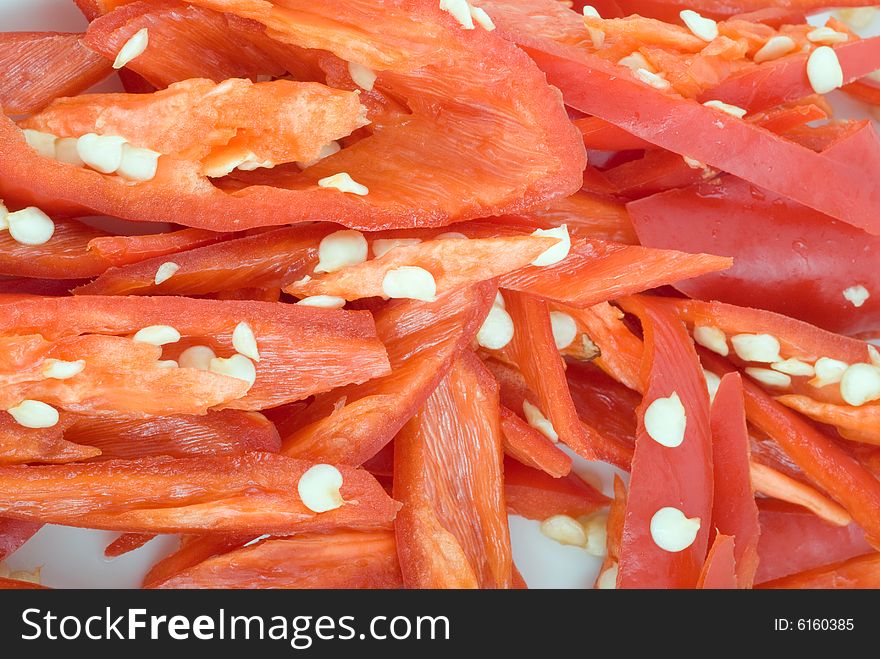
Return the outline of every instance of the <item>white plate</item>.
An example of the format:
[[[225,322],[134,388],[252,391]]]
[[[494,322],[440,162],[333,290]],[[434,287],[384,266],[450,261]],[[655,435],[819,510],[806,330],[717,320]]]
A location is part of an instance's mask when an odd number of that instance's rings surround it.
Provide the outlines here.
[[[177,539],[173,536],[160,536],[143,547],[120,558],[109,560],[103,557],[104,547],[117,535],[111,532],[87,530],[48,525],[7,560],[13,570],[30,570],[42,566],[43,583],[48,586],[63,588],[129,588],[138,586],[143,576],[153,563],[176,547]],[[594,583],[601,561],[579,548],[563,546],[543,536],[537,523],[511,515],[510,526],[514,560],[530,588],[590,588]],[[0,31],[83,31],[87,23],[71,0],[0,0]],[[593,480],[602,480],[604,492],[610,495],[611,476],[616,470],[604,464],[590,463],[575,457],[575,470]],[[838,107],[837,98],[835,104],[844,116],[864,116],[864,109],[846,99]],[[880,16],[864,33],[880,33]],[[824,22],[824,15],[811,21],[820,24]]]

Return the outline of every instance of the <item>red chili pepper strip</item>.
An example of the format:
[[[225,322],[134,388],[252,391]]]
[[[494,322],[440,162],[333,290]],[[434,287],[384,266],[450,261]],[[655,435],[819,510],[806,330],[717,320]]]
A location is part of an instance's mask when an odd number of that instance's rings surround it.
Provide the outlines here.
[[[497,289],[491,281],[474,287],[455,291],[431,303],[409,300],[392,302],[375,314],[376,332],[386,347],[391,367],[391,373],[360,385],[346,387],[319,395],[303,413],[295,430],[283,437],[283,453],[295,457],[357,465],[372,457],[385,446],[422,405],[449,369],[456,356],[469,346],[489,311]]]
[[[174,552],[157,562],[146,575],[143,582],[143,588],[150,588],[165,582],[176,575],[213,557],[241,547],[246,543],[259,537],[254,534],[248,535],[237,535],[212,533],[205,535],[191,535],[182,537],[180,547]]]
[[[827,565],[803,572],[760,584],[756,587],[763,589],[875,589],[880,588],[880,553],[872,553]]]
[[[746,412],[749,422],[776,441],[796,464],[819,486],[841,504],[857,523],[864,528],[868,538],[874,545],[880,543],[880,482],[866,469],[831,439],[797,414],[777,403],[752,382],[744,381],[744,388]],[[717,374],[731,372],[731,368],[718,358],[703,352],[701,357],[705,366]]]
[[[652,298],[640,297],[621,301],[625,309],[639,316],[645,333],[645,347],[642,369],[645,395],[638,409],[638,428],[621,554],[618,588],[694,588],[706,555],[711,528],[713,485],[713,467],[708,396],[702,371],[692,342],[683,324],[672,314],[655,303]],[[661,444],[650,435],[645,425],[645,412],[657,399],[671,397],[675,393],[685,411],[686,427],[682,443],[672,447]],[[693,542],[679,551],[667,551],[659,546],[651,531],[652,520],[659,510],[667,507],[676,508],[689,519],[699,518],[700,525]]]
[[[506,459],[504,465],[504,485],[505,499],[508,512],[530,519],[541,521],[555,515],[567,515],[575,518],[589,514],[609,504],[609,499],[591,485],[572,472],[565,477],[555,478],[542,471],[525,466],[514,460]]]
[[[732,555],[735,559],[736,587],[748,589],[752,586],[758,563],[757,547],[760,533],[758,511],[750,478],[749,439],[747,430],[741,377],[736,373],[725,375],[717,391],[711,409],[711,423],[714,472],[714,489],[712,519],[712,528],[717,530],[716,545],[722,536],[730,536],[735,547]],[[727,548],[717,550],[727,552]]]
[[[47,380],[40,376],[34,382],[0,387],[0,395],[12,405],[29,396],[79,412],[101,405],[106,409],[159,414],[200,413],[217,404],[240,409],[260,409],[296,400],[352,382],[361,382],[388,372],[387,359],[368,312],[345,311],[250,301],[221,301],[167,297],[133,297],[76,296],[64,298],[29,298],[10,302],[0,299],[0,335],[39,334],[57,345],[50,356],[73,361],[85,359],[87,368],[80,374],[67,380]],[[132,335],[148,325],[171,325],[187,340],[169,345],[162,356],[174,360],[183,348],[193,343],[211,346],[219,356],[233,355],[232,333],[241,321],[248,324],[254,335],[262,358],[255,364],[256,380],[248,390],[246,381],[192,368],[166,369],[155,367],[162,350],[156,346],[110,335]],[[132,394],[132,385],[139,381],[152,398],[143,399]],[[35,358],[15,368],[40,370],[40,363]],[[124,384],[110,382],[113,378],[133,380]],[[89,374],[103,374],[104,380]],[[9,375],[0,371],[3,381]],[[173,388],[179,397],[170,395]]]
[[[80,295],[199,295],[230,292],[243,288],[267,288],[280,287],[307,274],[318,261],[318,249],[321,239],[337,228],[330,225],[288,227],[200,246],[170,255],[166,254],[108,270],[94,281],[75,289],[74,293]],[[170,278],[156,284],[156,274],[160,266],[168,261],[179,266]]]
[[[238,455],[252,451],[265,452],[279,452],[280,439],[274,425],[260,413],[237,410],[222,410],[202,416],[156,416],[138,419],[109,416],[80,418],[64,433],[67,440],[99,449],[102,459],[130,459],[163,455],[172,457]]]
[[[283,76],[288,72],[268,50],[273,42],[260,24],[233,15],[210,11],[177,1],[153,1],[147,2],[134,2],[112,12],[113,7],[104,7],[99,13],[92,9],[92,21],[84,37],[84,44],[112,61],[125,43],[138,31],[146,28],[150,37],[147,50],[126,65],[126,69],[141,75],[155,87],[164,88],[175,82],[194,77],[209,78],[217,82],[232,78],[256,77],[262,75]]]
[[[558,448],[553,442],[529,425],[519,416],[506,407],[502,405],[501,410],[502,429],[504,441],[503,445],[505,453],[515,461],[525,466],[540,470],[555,478],[560,478],[570,474],[572,461],[570,457]]]
[[[199,229],[182,229],[163,233],[129,236],[105,236],[92,239],[88,244],[88,249],[95,252],[112,265],[117,267],[146,260],[155,257],[168,255],[186,251],[231,238],[236,234],[221,233]]]
[[[411,588],[468,587],[491,588],[510,588],[513,582],[511,553],[504,499],[502,443],[497,384],[476,356],[467,350],[458,359],[423,407],[395,438],[393,497],[404,504],[394,524],[404,585]]]
[[[132,533],[123,533],[112,542],[106,546],[104,553],[105,557],[110,558],[115,558],[140,548],[155,537],[155,534]]]
[[[736,570],[735,548],[734,537],[718,533],[715,537],[700,574],[697,584],[697,589],[738,589],[738,576]]]
[[[21,277],[32,277],[46,279],[72,279],[93,277],[103,272],[110,264],[98,254],[86,250],[91,240],[105,236],[104,232],[74,221],[56,222],[54,233],[51,239],[43,245],[24,245],[15,241],[8,232],[0,232],[0,274]]]
[[[0,514],[18,519],[102,529],[149,533],[179,533],[210,532],[287,534],[297,531],[322,531],[341,527],[374,528],[387,526],[394,517],[397,506],[369,473],[346,467],[339,467],[343,477],[341,495],[345,503],[338,509],[316,514],[304,506],[297,493],[296,482],[313,464],[270,453],[250,453],[246,455],[214,458],[144,458],[140,460],[43,466],[0,466]]]
[[[393,532],[384,530],[369,531],[338,531],[331,533],[298,535],[287,538],[273,538],[211,557],[162,581],[152,581],[150,588],[198,589],[209,588],[252,589],[266,588],[381,589],[402,588],[402,582]]]
[[[86,47],[81,43],[82,34],[45,32],[2,32],[0,38],[0,105],[7,115],[28,114],[39,110],[57,97],[76,95],[109,76],[112,72],[109,62]]]
[[[708,254],[686,254],[672,251],[652,250],[636,245],[625,245],[594,239],[574,239],[569,255],[562,261],[552,266],[529,266],[500,278],[501,288],[525,292],[574,307],[586,307],[608,300],[728,268],[733,263],[729,259]]]

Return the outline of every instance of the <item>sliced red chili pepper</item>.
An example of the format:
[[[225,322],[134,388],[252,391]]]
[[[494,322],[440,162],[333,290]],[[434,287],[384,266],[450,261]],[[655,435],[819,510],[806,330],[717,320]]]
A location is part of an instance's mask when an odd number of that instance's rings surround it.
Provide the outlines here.
[[[431,303],[408,300],[394,301],[375,314],[376,330],[387,350],[392,372],[362,385],[346,387],[320,395],[301,416],[300,424],[294,432],[283,437],[283,452],[294,457],[325,460],[347,464],[361,464],[385,446],[421,406],[449,369],[456,356],[470,344],[485,319],[497,289],[491,281],[472,288],[455,291]]]
[[[512,561],[504,498],[502,442],[497,385],[474,353],[464,351],[419,412],[396,437],[394,461],[394,498],[404,503],[395,523],[398,553],[405,586],[422,588],[455,587],[510,588],[512,584]]]
[[[530,519],[541,521],[555,515],[567,515],[575,518],[592,513],[609,504],[609,499],[574,473],[556,479],[542,471],[525,466],[516,460],[506,459],[504,463],[504,493],[508,512]]]
[[[573,403],[565,377],[564,364],[554,340],[547,303],[542,299],[523,293],[505,292],[506,309],[512,318],[515,330],[512,340],[505,350],[519,369],[528,387],[535,395],[539,411],[550,423],[559,440],[567,445],[580,455],[589,459],[597,459],[597,448],[604,442],[595,430],[581,422]]]
[[[157,234],[129,236],[105,236],[92,239],[88,245],[88,249],[95,252],[114,266],[121,266],[157,257],[193,249],[230,238],[235,234],[214,232],[200,229],[183,229]]]
[[[856,460],[832,440],[801,417],[773,400],[753,383],[746,381],[744,387],[746,412],[749,422],[771,437],[809,477],[846,509],[853,519],[863,527],[872,542],[880,542],[880,520],[876,512],[880,503],[880,482]],[[732,370],[719,359],[704,352],[701,356],[706,367],[716,373],[725,373]]]
[[[320,531],[343,527],[376,528],[388,525],[395,516],[396,506],[372,476],[363,471],[339,466],[344,481],[340,492],[345,503],[338,509],[315,514],[302,503],[295,488],[299,479],[313,464],[270,453],[249,453],[241,456],[184,458],[179,459],[147,458],[129,461],[115,460],[90,464],[0,467],[0,509],[3,515],[19,519],[103,529],[151,533],[244,532],[288,534],[297,531]]]
[[[330,51],[380,72],[375,87],[401,99],[413,110],[406,120],[386,127],[301,172],[290,167],[247,173],[213,183],[196,172],[190,162],[162,157],[154,180],[123,186],[115,178],[44,158],[28,147],[12,122],[0,119],[0,189],[5,198],[51,210],[68,212],[85,209],[122,218],[153,221],[158,203],[165,213],[195,227],[222,230],[311,220],[315,217],[365,229],[426,225],[439,226],[470,218],[523,210],[579,190],[585,160],[580,137],[568,119],[557,93],[547,86],[543,75],[518,48],[486,30],[462,30],[459,23],[431,0],[393,0],[326,6],[300,0],[285,3],[283,13],[271,3],[248,1],[198,3],[270,26],[271,36],[293,55],[293,45]],[[370,191],[361,197],[316,185],[319,180],[345,171]],[[423,182],[420,186],[400,187],[400,172]],[[481,146],[492,143],[489,154]]]
[[[264,288],[279,287],[303,276],[318,261],[318,247],[321,239],[333,231],[332,224],[283,228],[201,246],[171,255],[162,255],[108,270],[92,282],[76,289],[76,294],[127,295],[159,295],[163,294],[194,295],[233,291],[242,288]],[[156,274],[160,266],[170,260],[179,267],[171,277],[156,285]]]
[[[555,478],[563,477],[570,473],[572,461],[570,457],[558,448],[546,437],[529,425],[508,408],[502,405],[501,413],[504,453],[516,461],[528,467],[539,469]]]
[[[700,574],[697,584],[698,589],[735,589],[739,587],[736,566],[734,537],[718,533],[715,537]]]
[[[98,131],[106,135],[123,135],[133,144],[162,154],[163,163],[172,162],[189,169],[190,177],[224,177],[246,160],[281,165],[298,161],[307,162],[319,156],[326,144],[347,136],[367,122],[364,110],[355,92],[333,89],[319,83],[276,80],[256,84],[246,79],[230,79],[218,84],[206,79],[195,78],[176,83],[165,89],[149,94],[92,94],[56,99],[47,108],[19,122],[19,126],[67,138],[74,138]]]
[[[811,361],[820,356],[826,356],[849,363],[870,362],[868,343],[827,331],[790,317],[767,311],[717,302],[665,298],[662,303],[674,308],[682,319],[690,326],[710,326],[718,328],[728,336],[752,333],[765,333],[776,337],[780,344],[781,357],[812,357]],[[729,355],[735,357],[733,350]]]
[[[7,115],[28,114],[41,109],[57,97],[75,95],[87,89],[110,75],[112,71],[109,63],[101,57],[81,44],[82,34],[46,32],[2,32],[0,36],[0,104]]]
[[[606,554],[594,587],[613,590],[616,586],[625,524],[627,501],[627,489],[622,479],[615,474],[613,483],[614,497],[611,503],[606,525]]]
[[[708,254],[685,254],[678,252],[650,249],[635,245],[625,245],[594,239],[573,239],[570,252],[564,260],[552,266],[529,266],[500,278],[502,288],[525,292],[575,307],[586,307],[611,299],[639,292],[710,272],[716,272],[728,268],[733,261]]]
[[[506,222],[521,221],[534,228],[566,225],[571,236],[596,238],[628,244],[634,244],[638,242],[629,221],[624,205],[619,201],[606,195],[591,192],[586,189],[582,189],[571,196],[556,200],[543,210],[533,210],[523,214],[506,215],[498,219]]]
[[[0,412],[0,464],[19,464],[32,462],[47,463],[62,463],[79,461],[95,457],[101,454],[100,449],[80,444],[69,438],[65,439],[65,433],[75,420],[72,415],[63,415],[57,424],[50,428],[25,428],[18,424],[8,413]]]
[[[57,222],[51,240],[41,245],[24,245],[17,242],[6,232],[0,233],[0,274],[22,277],[35,277],[47,279],[64,279],[93,277],[104,271],[109,265],[100,255],[86,251],[89,240],[106,235],[101,231],[76,222]]]
[[[799,52],[767,62],[760,66],[746,69],[729,77],[717,86],[707,91],[699,98],[700,102],[715,99],[754,111],[762,110],[811,95],[814,91],[805,73],[809,53]],[[850,83],[870,73],[880,57],[880,38],[855,39],[833,46],[842,70],[844,83]]]
[[[318,275],[286,285],[284,291],[301,298],[316,295],[338,296],[350,300],[384,295],[385,277],[391,272],[402,267],[418,267],[432,274],[438,296],[455,289],[497,277],[525,267],[559,242],[558,238],[534,236],[502,236],[491,238],[429,240],[415,244],[400,244],[378,257],[325,274]]]
[[[528,12],[521,11],[512,0],[493,0],[481,3],[492,16],[501,34],[523,47],[547,74],[549,82],[561,89],[566,103],[579,111],[599,117],[661,147],[738,176],[872,233],[880,233],[880,196],[865,182],[866,161],[843,160],[836,154],[818,154],[753,125],[692,100],[662,91],[641,82],[624,67],[618,66],[583,47],[570,44],[589,42],[582,18],[554,0],[530,3]],[[840,54],[848,75],[862,77],[880,61],[880,38],[854,42],[854,47]],[[797,76],[797,99],[811,94],[804,73],[806,55],[798,55],[791,74]],[[711,90],[712,96],[743,107],[750,104],[725,95],[721,86]],[[751,90],[745,81],[732,77],[724,84]],[[789,75],[773,68],[772,85]],[[757,78],[766,75],[768,69],[758,67],[751,69]],[[785,96],[753,110],[780,104],[788,100]],[[857,61],[850,60],[855,52]]]
[[[0,560],[4,559],[18,549],[26,542],[42,527],[42,523],[0,517]]]
[[[140,548],[155,537],[155,534],[132,533],[123,533],[106,547],[104,553],[105,557],[110,558],[115,558]]]
[[[880,553],[875,552],[828,565],[760,584],[757,588],[768,589],[875,589],[880,587]]]
[[[162,0],[127,4],[113,11],[113,7],[104,7],[98,12],[92,9],[92,21],[84,38],[85,45],[112,61],[125,43],[141,29],[148,29],[149,44],[143,53],[127,64],[126,68],[141,75],[155,87],[164,88],[175,82],[194,77],[205,77],[220,82],[229,78],[269,75],[282,76],[287,72],[266,48],[271,42],[261,24],[232,15],[210,11],[182,3]]]
[[[259,409],[288,402],[352,382],[361,382],[389,371],[384,348],[375,335],[373,323],[367,312],[353,312],[249,301],[220,301],[165,297],[155,298],[81,296],[64,298],[29,298],[3,303],[0,318],[0,335],[20,344],[28,340],[26,335],[38,333],[48,341],[41,340],[5,373],[0,395],[12,407],[28,396],[75,412],[122,411],[138,414],[201,414],[208,408],[220,405],[241,409]],[[192,344],[207,345],[220,354],[233,354],[232,335],[236,326],[244,321],[253,333],[263,358],[255,365],[256,379],[250,388],[247,381],[193,368],[163,368],[156,365],[159,358],[176,359],[184,348]],[[132,335],[144,327],[171,324],[187,340],[160,347],[115,335]],[[85,370],[66,380],[48,379],[43,373],[45,357],[69,361],[86,360]]]
[[[237,410],[222,410],[202,416],[163,416],[138,419],[111,417],[96,417],[82,418],[65,431],[65,438],[83,445],[98,448],[102,459],[131,459],[154,456],[168,456],[173,457],[238,455],[252,451],[277,452],[280,448],[280,439],[274,425],[260,413]]]
[[[857,308],[844,297],[844,290],[860,284],[870,291],[880,290],[880,273],[870,265],[880,256],[880,239],[787,199],[732,177],[723,177],[711,183],[679,190],[672,190],[630,203],[627,207],[641,242],[647,246],[691,252],[706,252],[734,257],[733,267],[722,273],[713,273],[675,283],[675,287],[693,297],[750,306],[754,305],[816,324],[831,331],[853,333],[874,328],[880,320],[880,296],[870,296]]]
[[[566,377],[573,402],[581,419],[593,426],[607,440],[607,446],[612,449],[606,452],[604,459],[627,471],[631,465],[636,433],[636,409],[641,399],[638,394],[619,383],[592,364],[581,364],[569,359],[567,363]]]
[[[830,523],[839,526],[846,526],[852,522],[852,518],[845,509],[813,486],[806,477],[801,480],[756,461],[751,463],[750,470],[752,485],[755,491],[763,495],[798,505],[810,510],[813,514]]]
[[[733,587],[752,588],[758,563],[758,543],[760,532],[758,513],[750,478],[749,439],[747,429],[741,379],[737,373],[724,376],[715,395],[711,410],[712,447],[714,471],[714,492],[711,524],[717,533],[710,555],[717,550],[722,574],[718,577],[724,577],[728,551],[730,560],[735,562],[735,582]],[[719,541],[723,543],[724,547],[717,547]],[[725,587],[720,584],[707,587]],[[719,540],[723,537],[731,540]],[[707,566],[711,563],[707,557]]]
[[[577,119],[572,122],[580,131],[587,149],[592,149],[610,151],[619,151],[635,149],[653,149],[654,145],[647,141],[633,135],[615,125],[597,117],[587,117],[582,119]]]
[[[711,528],[713,485],[713,467],[708,395],[698,358],[684,326],[675,316],[655,303],[654,298],[627,298],[623,303],[625,309],[639,316],[645,335],[645,347],[642,368],[645,395],[638,409],[638,427],[617,584],[622,588],[686,588],[695,586],[706,555]],[[683,441],[677,446],[667,446],[654,439],[645,425],[646,410],[658,399],[672,397],[675,393],[685,413],[686,425]],[[690,544],[678,551],[663,549],[658,545],[651,528],[656,513],[666,507],[676,509],[689,519],[699,519],[699,528]]]
[[[165,582],[176,575],[213,557],[241,547],[246,543],[255,539],[257,535],[238,535],[211,533],[206,535],[197,535],[183,536],[180,547],[174,552],[157,562],[149,571],[145,577],[143,583],[143,588],[151,588]]]
[[[575,309],[568,307],[559,307],[574,318],[580,330],[581,328],[600,352],[594,359],[595,364],[618,382],[635,391],[641,391],[640,367],[643,349],[642,341],[632,333],[623,321],[623,313],[605,301],[596,305],[583,309]]]
[[[284,538],[270,539],[210,558],[163,581],[151,584],[152,588],[307,588],[344,589],[401,588],[402,582],[393,532],[378,530],[369,532],[341,531],[325,534],[307,534]]]
[[[864,532],[856,523],[843,527],[831,525],[803,508],[770,499],[759,499],[761,533],[758,546],[759,562],[755,582],[762,583],[866,553],[871,548],[864,538]]]
[[[628,198],[637,198],[674,188],[685,187],[715,175],[715,171],[696,162],[693,167],[686,163],[680,155],[669,151],[656,149],[646,152],[643,157],[616,166],[604,172],[607,179],[615,188],[617,193]]]
[[[865,405],[858,407],[846,405],[839,405],[817,401],[808,396],[788,394],[778,397],[778,401],[787,407],[795,410],[816,421],[832,425],[845,437],[850,440],[872,444],[880,444],[880,405]]]

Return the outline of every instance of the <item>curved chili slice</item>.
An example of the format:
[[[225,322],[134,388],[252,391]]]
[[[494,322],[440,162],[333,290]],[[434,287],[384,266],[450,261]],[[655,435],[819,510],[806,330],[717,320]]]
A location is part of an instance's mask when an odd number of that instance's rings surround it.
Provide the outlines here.
[[[290,284],[284,288],[286,292],[301,298],[316,295],[328,295],[342,297],[349,300],[384,295],[385,276],[400,267],[419,267],[431,274],[435,283],[436,294],[441,295],[457,288],[500,276],[525,267],[559,242],[557,238],[534,236],[502,236],[470,239],[457,238],[428,240],[414,244],[400,244],[378,257],[325,274],[318,275]]]
[[[74,290],[76,295],[199,295],[230,292],[242,288],[268,288],[279,287],[303,276],[318,261],[318,247],[322,238],[333,230],[331,224],[282,228],[200,246],[173,254],[166,254],[109,269],[93,281]],[[172,276],[156,284],[156,275],[162,265],[169,262],[174,263],[177,267]]]
[[[112,74],[109,62],[86,47],[81,42],[82,34],[43,32],[1,32],[0,39],[0,105],[7,115],[28,114],[40,110],[55,98],[78,94]]]
[[[570,473],[572,460],[551,441],[527,423],[508,408],[501,405],[501,419],[505,453],[519,463],[535,469],[539,469],[555,478],[563,477]]]
[[[256,534],[244,535],[210,533],[203,535],[187,535],[182,537],[180,547],[174,552],[160,560],[149,570],[144,579],[143,588],[149,588],[162,583],[177,574],[201,563],[215,556],[220,555],[241,547],[248,542],[257,539]]]
[[[57,424],[50,428],[26,428],[16,423],[8,413],[0,411],[0,464],[47,463],[59,463],[74,462],[100,456],[102,451],[98,448],[89,446],[87,442],[79,443],[68,435],[69,427],[76,421],[72,415],[63,415]]]
[[[301,416],[303,420],[294,431],[283,438],[283,452],[294,457],[327,460],[348,464],[361,464],[385,446],[422,405],[449,369],[457,355],[468,346],[486,317],[496,290],[494,283],[487,282],[474,287],[455,291],[431,303],[407,300],[393,302],[376,313],[376,331],[386,347],[391,367],[391,373],[361,385],[342,388],[319,395]]]
[[[609,504],[609,499],[574,473],[563,477],[555,478],[541,471],[525,466],[514,460],[506,459],[504,463],[504,489],[506,506],[509,513],[519,515],[528,519],[541,521],[555,515],[567,515],[575,518],[592,513]]]
[[[197,229],[182,229],[178,230],[155,234],[128,236],[106,236],[94,238],[88,244],[88,249],[95,252],[111,264],[117,267],[157,257],[193,249],[230,238],[235,234],[221,233]]]
[[[632,294],[710,272],[716,272],[727,268],[733,263],[730,259],[709,254],[688,254],[664,250],[654,250],[636,245],[626,245],[587,238],[573,240],[570,252],[565,259],[552,266],[529,266],[500,278],[500,287],[524,292],[575,307],[586,307],[611,299]]]
[[[462,30],[455,19],[430,0],[386,0],[382,3],[361,1],[330,6],[299,0],[279,6],[266,2],[201,2],[205,6],[261,22],[277,42],[329,51],[378,71],[377,88],[405,101],[413,111],[405,120],[377,128],[371,135],[301,172],[291,165],[219,181],[217,187],[184,162],[160,158],[156,179],[125,186],[116,178],[41,157],[28,147],[11,122],[0,120],[0,190],[4,196],[51,211],[89,210],[128,219],[152,221],[158,199],[166,212],[193,227],[222,230],[304,221],[319,217],[356,228],[373,229],[422,225],[439,226],[470,218],[523,210],[579,190],[585,155],[578,133],[570,124],[558,96],[527,56],[499,37],[484,30]],[[318,186],[318,181],[343,171],[370,190],[362,197]],[[421,182],[419,186],[400,186],[401,172]]]
[[[393,531],[372,531],[339,531],[323,534],[304,534],[286,538],[273,538],[209,558],[162,581],[150,583],[150,588],[218,588],[247,589],[262,588],[387,589],[403,587]]]
[[[798,415],[773,400],[758,387],[747,380],[744,385],[746,411],[748,419],[751,423],[778,443],[789,456],[812,480],[842,505],[855,521],[864,528],[869,540],[875,543],[880,542],[880,520],[876,512],[880,503],[880,482],[856,460],[831,439]],[[717,374],[732,370],[717,358],[702,352],[702,359],[705,366]]]
[[[217,405],[241,409],[260,409],[299,399],[349,383],[361,382],[388,372],[387,358],[368,313],[248,301],[221,301],[166,297],[143,298],[137,297],[80,296],[64,298],[28,298],[0,304],[0,335],[19,345],[31,340],[31,347],[7,372],[0,359],[0,397],[12,406],[29,397],[76,411],[125,411],[136,414],[200,414]],[[246,324],[254,335],[261,358],[254,366],[256,377],[252,386],[245,380],[195,368],[163,368],[157,360],[178,358],[183,349],[194,344],[211,347],[219,356],[236,354],[232,333],[241,322]],[[185,340],[167,344],[165,349],[129,338],[145,327],[172,326]],[[51,379],[42,372],[47,358],[86,362],[82,372],[66,380]],[[46,339],[33,343],[28,333],[38,333]]]
[[[123,533],[112,542],[106,546],[104,553],[105,557],[110,558],[115,558],[140,548],[155,537],[155,534],[130,533]]]
[[[101,459],[131,459],[154,456],[167,456],[172,457],[237,455],[252,451],[265,452],[279,452],[280,439],[274,425],[260,413],[237,410],[222,410],[202,416],[165,416],[137,419],[114,417],[92,417],[79,419],[64,432],[65,439],[100,450]]]
[[[617,583],[619,588],[691,588],[696,585],[706,556],[711,528],[713,481],[709,401],[698,358],[684,326],[674,315],[655,304],[653,299],[643,297],[624,300],[624,308],[639,316],[646,337],[642,371],[645,395],[638,411],[638,426]],[[686,422],[682,442],[673,446],[663,444],[650,433],[657,431],[646,426],[646,411],[661,398],[672,398],[674,394],[683,410]],[[656,513],[665,508],[674,508],[690,520],[699,519],[699,527],[688,545],[662,548],[652,530]]]
[[[803,572],[760,584],[758,587],[764,589],[875,589],[880,587],[880,553],[875,552],[843,561],[819,567]]]
[[[738,587],[737,576],[735,567],[736,563],[734,553],[734,537],[717,533],[711,546],[697,582],[697,589],[734,589]]]
[[[175,82],[194,77],[204,77],[219,82],[229,78],[271,75],[282,76],[287,70],[263,47],[271,43],[260,24],[228,14],[209,11],[180,2],[158,0],[149,2],[134,2],[119,8],[105,7],[90,12],[93,19],[83,39],[85,45],[112,61],[124,44],[140,30],[148,29],[149,42],[145,51],[126,65],[126,69],[141,75],[156,88],[163,88]]]
[[[56,222],[54,233],[49,241],[41,245],[26,245],[18,243],[6,232],[0,233],[0,274],[21,277],[32,277],[46,279],[71,279],[92,277],[101,274],[110,264],[98,254],[88,251],[87,247],[91,240],[105,236],[104,232],[74,221]]]
[[[320,531],[341,528],[378,528],[390,525],[397,507],[371,475],[359,470],[339,466],[343,481],[340,493],[345,503],[337,509],[316,514],[304,506],[297,493],[296,483],[313,464],[270,453],[249,453],[241,456],[184,458],[145,458],[131,461],[115,460],[91,464],[0,467],[0,513],[11,518],[92,528],[149,533],[190,533],[202,531],[237,533],[275,533],[282,535],[300,531]]]
[[[758,543],[760,532],[758,513],[750,478],[749,439],[747,429],[741,379],[738,374],[728,374],[722,380],[711,406],[711,423],[714,478],[712,517],[712,528],[717,531],[716,544],[722,536],[729,537],[732,541],[723,541],[725,545],[732,542],[732,546],[717,549],[725,558],[728,551],[735,564],[735,587],[752,588],[758,564]]]
[[[394,472],[394,497],[404,504],[394,523],[403,581],[407,587],[426,588],[451,587],[510,588],[513,582],[511,549],[504,502],[503,457],[497,385],[474,353],[465,350],[416,416],[412,418],[395,439]]]

